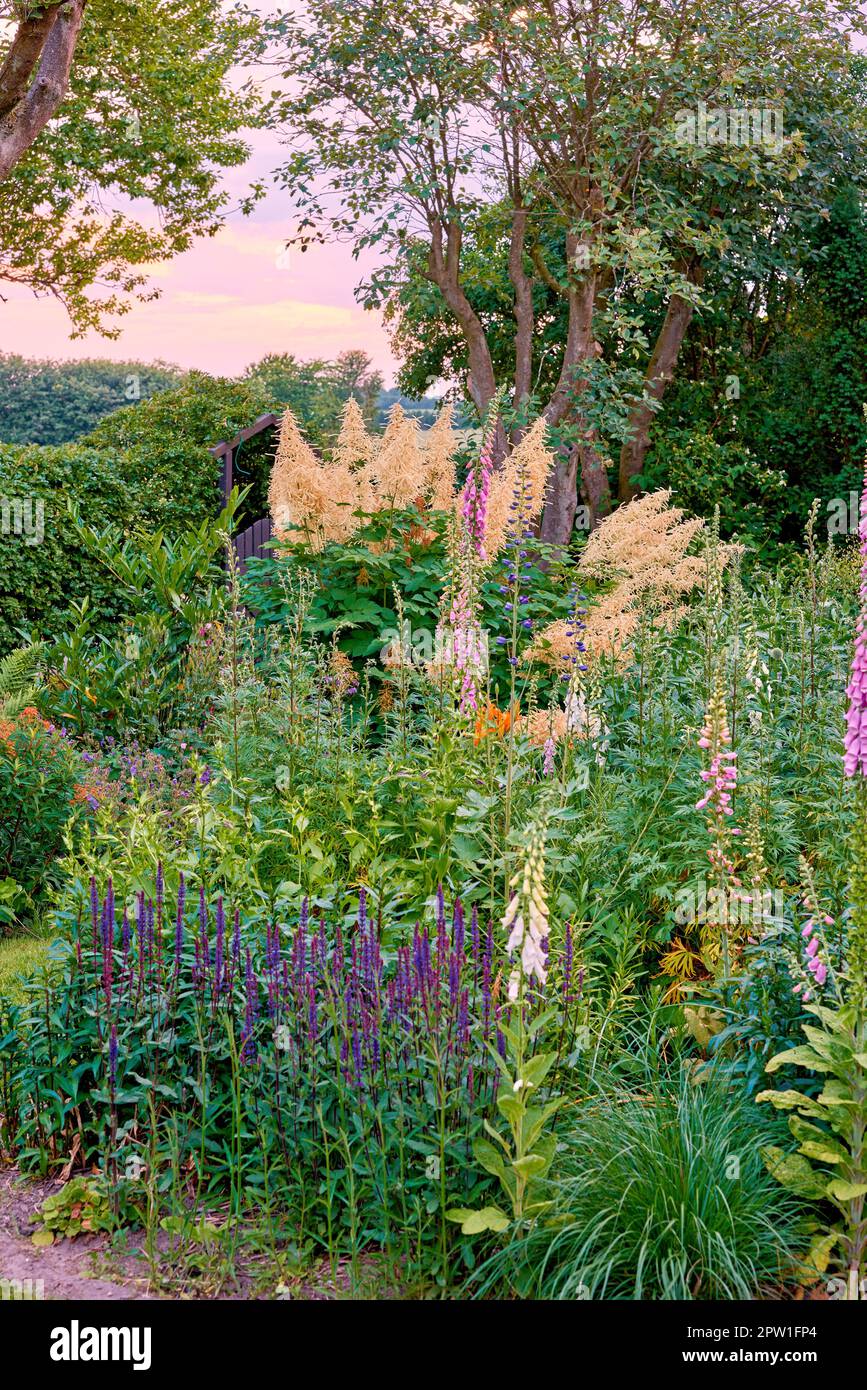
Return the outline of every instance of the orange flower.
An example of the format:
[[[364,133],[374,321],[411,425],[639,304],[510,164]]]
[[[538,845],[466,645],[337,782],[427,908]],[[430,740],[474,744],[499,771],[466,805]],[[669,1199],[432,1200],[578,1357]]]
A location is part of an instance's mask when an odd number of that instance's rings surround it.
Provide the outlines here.
[[[520,716],[517,706],[510,710],[502,711],[494,703],[489,702],[485,711],[480,711],[477,716],[474,732],[474,745],[478,745],[483,739],[491,735],[501,738],[510,731],[513,723],[517,726]]]
[[[97,786],[86,783],[76,785],[71,798],[72,804],[82,804],[87,803],[93,806],[93,803],[99,801],[101,794],[101,789]]]

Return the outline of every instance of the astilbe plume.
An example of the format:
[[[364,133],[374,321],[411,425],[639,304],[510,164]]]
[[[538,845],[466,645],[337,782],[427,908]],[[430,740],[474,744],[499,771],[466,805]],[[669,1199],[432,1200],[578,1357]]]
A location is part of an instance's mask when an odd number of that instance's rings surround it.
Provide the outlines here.
[[[426,481],[423,459],[419,444],[419,426],[397,403],[391,409],[388,425],[374,462],[369,465],[375,478],[377,498],[380,507],[399,509],[410,505],[423,496]]]
[[[368,434],[358,402],[351,398],[344,408],[341,428],[330,460],[321,460],[307,444],[291,411],[285,411],[269,488],[269,506],[275,533],[287,545],[304,543],[317,550],[331,541],[345,540],[364,524],[365,517],[387,509],[402,508],[421,503],[437,510],[450,511],[454,505],[455,465],[458,438],[451,426],[451,409],[446,406],[425,438],[414,421],[396,402],[381,438]]]
[[[539,519],[543,510],[549,477],[555,459],[547,444],[547,424],[544,417],[539,417],[491,478],[486,510],[486,532],[485,547],[488,558],[493,559],[504,549],[513,531],[514,512],[513,505],[517,494],[521,494],[522,520],[529,526]]]
[[[449,404],[441,409],[433,426],[422,436],[424,468],[424,495],[430,507],[435,511],[450,512],[454,505],[456,482],[455,455],[459,438],[452,429],[453,411]]]
[[[650,607],[657,626],[673,627],[686,610],[680,601],[702,584],[706,569],[701,556],[686,553],[705,528],[701,519],[686,519],[682,510],[669,506],[670,492],[663,490],[645,495],[617,509],[590,534],[579,561],[579,571],[590,579],[615,581],[615,587],[595,600],[585,616],[583,639],[588,652],[595,656],[608,652],[622,659],[628,657],[628,644],[637,629],[642,608]],[[561,620],[542,629],[524,659],[565,669],[574,645],[567,620]],[[720,563],[725,565],[738,550],[735,546],[719,546]]]
[[[376,446],[374,440],[368,432],[361,409],[354,397],[350,397],[345,404],[342,414],[341,428],[336,441],[333,454],[334,461],[351,469],[358,469],[370,462],[374,455]]]

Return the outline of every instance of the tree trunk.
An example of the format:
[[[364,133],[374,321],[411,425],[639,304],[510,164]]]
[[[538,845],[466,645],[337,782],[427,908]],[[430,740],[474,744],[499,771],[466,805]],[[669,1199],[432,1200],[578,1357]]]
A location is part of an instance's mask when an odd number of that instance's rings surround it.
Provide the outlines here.
[[[611,512],[611,493],[605,459],[601,456],[593,443],[589,442],[580,447],[581,469],[581,495],[590,512],[590,524],[593,529],[602,518]]]
[[[628,502],[638,493],[638,486],[635,480],[642,470],[650,440],[650,427],[656,410],[651,402],[660,402],[673,375],[680,348],[694,312],[694,305],[675,293],[671,298],[645,376],[643,399],[631,411],[628,424],[628,435],[622,446],[620,458],[618,495],[621,502]],[[698,284],[698,271],[689,275]]]
[[[61,4],[47,4],[41,14],[21,19],[0,72],[0,180],[4,179],[27,152],[57,110],[67,94],[74,54],[83,18],[86,0],[67,0]]]
[[[593,434],[581,414],[581,395],[587,383],[580,368],[599,355],[601,350],[593,335],[593,317],[600,281],[595,271],[590,270],[575,279],[568,289],[569,318],[564,356],[559,379],[544,414],[550,425],[573,423],[581,438],[571,449],[567,461],[558,464],[552,472],[541,528],[542,538],[559,545],[567,545],[571,538],[578,503],[577,490],[579,466],[582,496],[590,508],[592,525],[610,510],[610,491],[606,472],[597,450]],[[581,265],[580,253],[588,248],[573,233],[566,238],[567,260],[570,266]]]
[[[579,449],[574,444],[565,458],[558,458],[549,476],[547,493],[539,530],[540,539],[550,544],[566,547],[573,531],[577,506],[577,475],[579,460]]]

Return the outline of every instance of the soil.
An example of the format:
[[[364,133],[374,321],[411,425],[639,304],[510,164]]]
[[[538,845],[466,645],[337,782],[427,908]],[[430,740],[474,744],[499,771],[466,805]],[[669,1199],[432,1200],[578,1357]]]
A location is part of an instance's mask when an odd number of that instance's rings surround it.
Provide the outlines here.
[[[182,1275],[168,1235],[160,1233],[159,1247],[165,1256],[160,1273],[167,1276],[165,1293],[151,1290],[147,1264],[140,1249],[141,1233],[131,1233],[128,1248],[117,1249],[106,1234],[81,1234],[72,1239],[59,1239],[49,1246],[34,1246],[30,1237],[42,1225],[38,1213],[46,1197],[58,1191],[62,1184],[56,1179],[37,1180],[23,1177],[14,1166],[0,1167],[0,1281],[42,1282],[38,1296],[46,1299],[111,1301],[167,1298],[236,1300],[279,1299],[310,1301],[345,1299],[396,1299],[404,1296],[394,1270],[385,1272],[380,1259],[362,1256],[355,1281],[348,1261],[340,1261],[333,1271],[326,1260],[282,1276],[265,1255],[240,1251],[229,1276],[221,1279],[216,1287],[204,1258],[197,1278],[195,1250]]]
[[[48,1247],[35,1247],[30,1238],[40,1224],[38,1213],[44,1199],[59,1189],[56,1180],[24,1181],[14,1168],[0,1169],[0,1281],[41,1281],[45,1299],[98,1300],[149,1299],[145,1279],[124,1276],[118,1281],[93,1276],[93,1259],[108,1250],[107,1237],[99,1235],[82,1235],[73,1240],[61,1240]]]

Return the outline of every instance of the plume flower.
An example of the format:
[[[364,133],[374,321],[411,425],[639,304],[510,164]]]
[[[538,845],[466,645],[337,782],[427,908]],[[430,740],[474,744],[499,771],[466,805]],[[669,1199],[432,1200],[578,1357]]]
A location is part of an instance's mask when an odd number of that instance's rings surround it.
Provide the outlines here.
[[[553,455],[547,445],[547,424],[543,417],[539,417],[491,479],[487,502],[486,551],[489,558],[494,558],[500,553],[515,530],[515,514],[513,505],[516,497],[520,497],[521,518],[525,526],[532,525],[542,513],[549,477],[554,461]]]
[[[418,437],[419,433],[417,422],[405,412],[397,402],[392,410],[373,469],[375,473],[377,494],[380,507],[400,509],[411,504],[423,495],[426,479]]]
[[[343,408],[341,428],[334,448],[333,461],[350,469],[358,469],[371,462],[375,452],[375,442],[368,432],[360,407],[354,397],[350,397]]]
[[[662,490],[642,496],[617,509],[590,534],[579,561],[579,570],[587,577],[602,582],[615,582],[612,589],[595,600],[586,612],[582,637],[587,652],[594,656],[608,654],[627,659],[630,641],[637,629],[642,608],[653,610],[655,626],[673,628],[686,610],[682,601],[704,581],[706,569],[702,556],[686,553],[705,529],[703,520],[686,518],[682,510],[669,506],[670,491]],[[566,670],[575,648],[568,620],[561,620],[542,629],[524,659]],[[724,567],[740,548],[723,544],[717,548],[718,564]]]
[[[324,509],[329,501],[324,493],[320,462],[304,439],[294,415],[288,408],[283,415],[279,439],[269,487],[269,506],[276,535],[287,535],[291,540],[290,528],[299,527],[313,540],[317,530],[313,523],[316,512]]]
[[[433,426],[423,438],[424,452],[423,456],[425,481],[424,494],[431,508],[436,511],[450,512],[454,504],[456,481],[455,456],[458,439],[452,428],[452,407],[446,404],[439,413]]]

